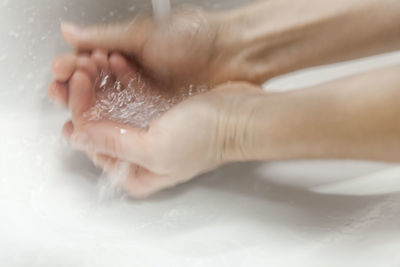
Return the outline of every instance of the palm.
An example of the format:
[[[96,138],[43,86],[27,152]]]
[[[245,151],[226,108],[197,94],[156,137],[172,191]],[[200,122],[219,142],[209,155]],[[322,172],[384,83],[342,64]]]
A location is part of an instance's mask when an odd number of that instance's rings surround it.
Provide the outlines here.
[[[73,116],[73,126],[77,131],[93,123],[98,123],[106,130],[119,128],[111,140],[117,140],[129,129],[148,128],[147,133],[154,136],[153,147],[157,147],[159,155],[167,155],[165,144],[171,144],[175,140],[165,140],[166,137],[178,138],[180,142],[176,151],[170,151],[170,155],[179,155],[184,156],[177,159],[169,158],[168,164],[165,157],[163,165],[152,165],[147,162],[138,162],[120,158],[117,154],[96,152],[90,147],[83,145],[77,148],[84,150],[93,161],[97,165],[109,172],[117,171],[126,178],[123,185],[132,195],[140,197],[191,178],[195,173],[188,173],[184,171],[177,173],[170,172],[166,166],[174,168],[173,162],[180,164],[190,152],[202,148],[201,144],[191,143],[185,143],[185,137],[192,136],[196,133],[196,127],[202,127],[201,123],[191,120],[200,114],[195,106],[179,105],[175,109],[153,123],[151,122],[180,102],[199,91],[195,91],[193,87],[175,88],[165,88],[160,86],[152,79],[142,74],[121,55],[114,53],[109,60],[100,61],[94,57],[86,61],[84,55],[77,57],[77,67],[69,81],[69,103]],[[183,147],[187,149],[194,144],[201,147],[194,147],[185,155],[178,149]],[[192,126],[182,128],[179,124],[190,121]],[[119,142],[107,141],[108,144],[115,144]],[[211,136],[205,138],[211,140]],[[122,169],[124,173],[120,173]]]

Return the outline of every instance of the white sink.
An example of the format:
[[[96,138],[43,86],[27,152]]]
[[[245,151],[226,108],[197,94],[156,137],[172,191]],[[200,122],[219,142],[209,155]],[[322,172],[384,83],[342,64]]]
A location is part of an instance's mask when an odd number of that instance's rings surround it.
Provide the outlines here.
[[[376,163],[358,162],[324,162],[252,163],[231,165],[201,177],[190,183],[162,193],[144,201],[122,200],[100,200],[97,180],[101,173],[83,156],[69,150],[60,135],[60,129],[68,114],[53,106],[46,98],[46,87],[51,78],[49,67],[52,57],[68,49],[61,39],[58,30],[60,19],[83,23],[105,22],[130,17],[151,2],[137,3],[126,0],[115,1],[101,0],[76,1],[58,0],[0,0],[0,213],[0,266],[58,267],[69,266],[81,267],[138,266],[213,266],[219,267],[260,266],[400,266],[400,167]],[[292,89],[379,66],[400,62],[400,53],[394,53],[361,61],[306,71],[272,81],[265,86],[270,89]],[[215,8],[226,8],[223,3],[201,2]],[[228,1],[229,5],[240,3]]]

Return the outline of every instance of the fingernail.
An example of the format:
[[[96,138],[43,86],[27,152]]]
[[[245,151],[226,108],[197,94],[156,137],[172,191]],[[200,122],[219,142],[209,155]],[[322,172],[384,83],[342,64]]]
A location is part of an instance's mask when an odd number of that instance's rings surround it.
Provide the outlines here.
[[[67,33],[73,34],[74,35],[78,34],[80,32],[80,28],[74,24],[65,22],[63,22],[61,26],[63,31]]]

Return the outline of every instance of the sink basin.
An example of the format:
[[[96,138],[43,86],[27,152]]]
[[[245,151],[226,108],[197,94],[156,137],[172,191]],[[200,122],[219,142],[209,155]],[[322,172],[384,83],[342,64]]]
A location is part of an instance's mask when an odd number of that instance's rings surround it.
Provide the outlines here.
[[[133,17],[137,12],[150,6],[150,1],[66,0],[1,0],[0,5],[0,42],[0,192],[0,266],[58,267],[69,266],[89,267],[128,266],[253,266],[364,266],[400,266],[400,260],[400,166],[379,163],[346,161],[314,161],[232,164],[198,178],[191,182],[142,201],[115,198],[101,199],[98,181],[101,174],[83,155],[71,151],[61,138],[60,129],[69,114],[52,105],[46,98],[46,87],[51,78],[49,65],[54,56],[68,50],[58,31],[60,20],[66,20],[84,24],[101,23]],[[290,90],[377,67],[400,62],[400,52],[362,60],[307,70],[275,79],[265,85],[266,90]],[[247,2],[243,1],[212,2],[196,1],[210,8],[226,8]]]

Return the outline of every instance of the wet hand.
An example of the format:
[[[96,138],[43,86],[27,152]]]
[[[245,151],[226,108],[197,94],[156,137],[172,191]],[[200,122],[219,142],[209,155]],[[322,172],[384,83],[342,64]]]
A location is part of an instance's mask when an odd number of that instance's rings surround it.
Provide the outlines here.
[[[240,144],[248,133],[246,127],[251,111],[248,105],[243,105],[246,99],[258,97],[262,92],[259,88],[252,85],[239,83],[221,86],[211,91],[191,98],[179,104],[159,118],[150,123],[149,127],[145,129],[137,128],[105,120],[92,122],[86,122],[73,129],[69,129],[67,136],[74,148],[86,152],[98,166],[111,173],[115,172],[121,175],[120,170],[121,166],[130,166],[123,173],[123,188],[134,197],[144,197],[159,191],[185,182],[200,174],[209,171],[238,157],[241,152]]]
[[[223,15],[208,13],[198,9],[184,10],[174,12],[169,19],[160,24],[155,22],[150,16],[140,16],[128,23],[82,28],[69,24],[62,24],[62,32],[65,39],[78,50],[91,51],[98,49],[106,51],[119,51],[130,57],[154,79],[165,85],[172,87],[185,86],[189,84],[203,84],[211,86],[232,80],[243,80],[250,81],[249,77],[244,77],[244,71],[239,69],[239,64],[235,62],[233,52],[235,45],[226,46],[229,41],[228,27]]]

